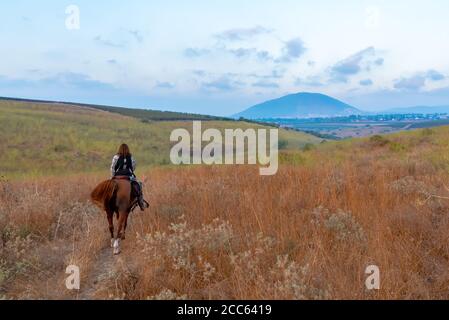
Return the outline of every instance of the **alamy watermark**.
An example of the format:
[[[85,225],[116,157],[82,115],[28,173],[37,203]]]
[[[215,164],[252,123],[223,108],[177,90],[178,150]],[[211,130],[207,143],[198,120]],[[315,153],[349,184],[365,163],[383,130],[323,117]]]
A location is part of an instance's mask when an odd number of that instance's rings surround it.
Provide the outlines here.
[[[65,12],[67,16],[65,21],[65,25],[68,30],[78,30],[81,28],[80,17],[80,10],[78,6],[76,5],[70,5],[66,7]]]
[[[254,165],[258,164],[262,166],[259,170],[260,175],[273,175],[277,173],[278,167],[278,129],[257,129],[250,128],[245,130],[241,129],[224,129],[224,139],[221,131],[214,128],[210,128],[202,131],[202,125],[201,121],[193,121],[192,136],[187,129],[181,128],[173,130],[170,137],[170,142],[179,142],[172,147],[170,154],[170,159],[172,163],[177,165],[184,164],[205,164],[209,165],[216,164],[247,164]],[[208,144],[203,147],[203,142]]]
[[[380,290],[380,268],[376,265],[368,265],[365,270],[365,274],[369,276],[365,280],[365,286],[367,290]],[[76,265],[69,265],[66,269],[66,274],[70,275],[66,278],[65,285],[68,290],[80,290],[80,268]]]
[[[365,27],[369,29],[376,29],[378,28],[380,24],[380,20],[381,12],[379,8],[374,6],[370,6],[365,9],[366,16],[365,23]]]
[[[366,278],[365,285],[368,290],[379,290],[380,288],[380,269],[378,266],[374,265],[369,265],[365,270],[365,274],[370,275]]]
[[[80,269],[78,266],[74,265],[68,265],[66,269],[66,274],[70,274],[69,275],[66,279],[65,284],[67,289],[70,290],[80,290]]]

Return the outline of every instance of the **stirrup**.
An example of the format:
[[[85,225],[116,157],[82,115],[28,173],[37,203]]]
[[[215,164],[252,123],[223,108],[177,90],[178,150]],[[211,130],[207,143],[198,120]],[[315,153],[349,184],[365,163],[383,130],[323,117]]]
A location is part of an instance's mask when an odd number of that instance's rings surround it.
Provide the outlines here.
[[[142,211],[143,211],[147,208],[149,208],[149,203],[145,200],[143,199],[142,201],[138,201],[138,204],[141,210]]]

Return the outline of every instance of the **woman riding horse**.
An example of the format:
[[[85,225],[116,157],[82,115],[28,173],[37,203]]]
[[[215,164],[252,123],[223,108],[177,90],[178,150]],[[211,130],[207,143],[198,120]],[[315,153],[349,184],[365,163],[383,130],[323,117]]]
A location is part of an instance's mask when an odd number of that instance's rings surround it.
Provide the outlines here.
[[[120,146],[119,151],[113,159],[111,168],[112,178],[101,183],[91,192],[91,200],[101,208],[106,211],[111,235],[111,244],[114,249],[114,254],[120,254],[120,241],[125,239],[125,233],[127,225],[127,220],[130,213],[137,204],[143,209],[149,207],[148,203],[143,199],[142,190],[142,184],[136,178],[134,174],[135,166],[135,161],[132,156],[127,145],[125,144]],[[113,219],[114,214],[117,214],[118,222],[117,232],[115,234]]]
[[[126,177],[130,180],[132,185],[134,185],[134,189],[138,197],[138,204],[141,210],[144,211],[144,209],[148,207],[148,205],[143,198],[142,183],[138,181],[134,173],[136,166],[136,162],[131,153],[129,148],[127,144],[122,144],[119,148],[117,154],[113,156],[111,167],[111,178],[113,179],[119,177]]]

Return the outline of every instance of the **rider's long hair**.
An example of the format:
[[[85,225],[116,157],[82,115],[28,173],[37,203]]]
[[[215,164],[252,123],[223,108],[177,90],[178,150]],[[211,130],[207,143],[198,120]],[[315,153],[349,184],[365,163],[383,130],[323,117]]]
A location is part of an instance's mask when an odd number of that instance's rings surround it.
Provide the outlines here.
[[[127,144],[122,144],[119,148],[117,154],[117,155],[126,157],[127,156],[131,156],[130,150]]]

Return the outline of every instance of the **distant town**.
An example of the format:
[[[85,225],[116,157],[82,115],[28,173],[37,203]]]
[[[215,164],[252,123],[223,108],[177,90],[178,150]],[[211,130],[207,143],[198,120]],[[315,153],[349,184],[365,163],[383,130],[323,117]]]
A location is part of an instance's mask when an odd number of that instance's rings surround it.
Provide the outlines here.
[[[274,118],[258,119],[258,121],[276,124],[280,127],[307,132],[326,139],[339,139],[368,136],[378,134],[385,134],[398,131],[439,126],[449,124],[449,113],[432,113],[428,114],[420,113],[406,113],[402,114],[370,114],[332,117],[308,118]]]

